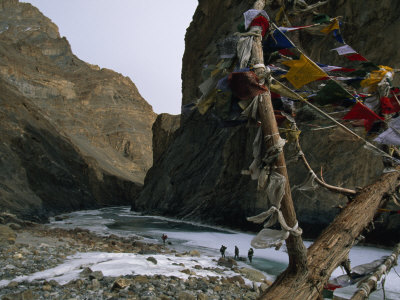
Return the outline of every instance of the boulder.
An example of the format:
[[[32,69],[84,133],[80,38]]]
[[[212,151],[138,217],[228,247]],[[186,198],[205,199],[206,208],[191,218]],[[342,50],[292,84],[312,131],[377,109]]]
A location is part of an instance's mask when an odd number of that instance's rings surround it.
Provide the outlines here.
[[[11,244],[14,244],[17,236],[13,229],[12,229],[8,226],[4,225],[0,225],[0,246],[7,246]]]

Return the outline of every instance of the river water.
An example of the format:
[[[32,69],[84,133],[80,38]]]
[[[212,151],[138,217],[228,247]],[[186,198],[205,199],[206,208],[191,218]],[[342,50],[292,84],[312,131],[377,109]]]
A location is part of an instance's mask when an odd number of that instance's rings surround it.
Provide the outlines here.
[[[158,216],[144,216],[139,213],[130,211],[130,207],[111,207],[95,210],[79,211],[63,215],[67,218],[60,221],[51,220],[49,226],[70,229],[77,227],[87,229],[101,235],[113,234],[126,237],[140,236],[145,241],[153,243],[162,243],[161,234],[168,234],[168,247],[181,251],[187,251],[195,249],[206,255],[219,255],[219,248],[223,245],[227,246],[226,255],[234,257],[234,247],[238,246],[240,256],[246,258],[248,249],[251,247],[250,242],[254,235],[247,233],[195,223],[186,222]],[[277,251],[273,249],[255,249],[253,261],[250,266],[264,272],[268,279],[272,280],[285,269],[288,263],[288,257],[284,249]],[[400,299],[400,267],[396,266],[386,277],[384,288],[380,285],[377,291],[369,299],[383,299],[385,291],[387,299]],[[390,254],[390,250],[371,247],[355,246],[351,251],[349,257],[353,266],[370,262]],[[354,292],[354,287],[343,289],[337,289],[334,295],[345,296]],[[345,273],[338,267],[331,276],[335,277]],[[306,247],[310,245],[310,241],[305,241]]]

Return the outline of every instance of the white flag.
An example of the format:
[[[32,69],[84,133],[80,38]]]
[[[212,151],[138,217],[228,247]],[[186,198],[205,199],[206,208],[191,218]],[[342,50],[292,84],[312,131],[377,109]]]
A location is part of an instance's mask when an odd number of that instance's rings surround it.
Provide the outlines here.
[[[339,55],[343,55],[353,53],[358,53],[348,45],[346,45],[336,48],[330,50],[334,50],[337,51]]]

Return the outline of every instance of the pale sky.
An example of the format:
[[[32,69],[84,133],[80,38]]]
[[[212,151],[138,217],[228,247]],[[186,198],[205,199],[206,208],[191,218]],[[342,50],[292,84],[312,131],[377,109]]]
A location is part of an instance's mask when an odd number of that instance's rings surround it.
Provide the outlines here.
[[[196,0],[64,0],[21,0],[21,2],[28,2],[35,6],[58,26],[61,36],[65,36],[70,43],[73,53],[80,59],[92,64],[98,65],[102,68],[108,68],[129,77],[135,83],[140,93],[158,114],[165,112],[172,114],[179,114],[181,107],[181,76],[182,58],[184,50],[184,37],[198,3]]]

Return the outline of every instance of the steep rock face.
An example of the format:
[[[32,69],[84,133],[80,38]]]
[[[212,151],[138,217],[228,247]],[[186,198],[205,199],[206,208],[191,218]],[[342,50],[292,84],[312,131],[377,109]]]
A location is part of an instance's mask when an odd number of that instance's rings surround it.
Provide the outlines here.
[[[248,223],[244,218],[265,211],[269,203],[257,195],[256,184],[247,177],[240,175],[241,170],[247,169],[252,159],[251,145],[255,135],[255,128],[243,126],[231,127],[223,127],[211,109],[204,117],[195,112],[183,116],[181,127],[177,132],[174,141],[147,174],[144,190],[134,202],[133,209],[168,215],[176,215],[183,218],[244,229],[254,229],[258,227]],[[309,117],[304,110],[298,113],[298,125],[302,131],[301,142],[303,150],[316,172],[322,167],[326,182],[350,188],[361,187],[373,182],[381,173],[383,169],[382,159],[363,147],[361,143],[352,141],[349,137],[333,128],[322,131],[310,130],[316,125],[330,124],[312,113]],[[186,44],[182,73],[183,106],[193,102],[201,96],[198,87],[203,81],[201,74],[204,66],[218,63],[216,44],[218,40],[234,33],[238,25],[242,20],[242,13],[252,7],[253,1],[242,1],[234,0],[216,1],[202,0],[199,4],[185,38]],[[375,3],[368,1],[366,5],[361,5],[356,1],[330,1],[329,5],[316,10],[333,16],[340,15],[345,16],[343,35],[348,43],[372,61],[387,64],[395,68],[399,54],[395,45],[385,46],[374,44],[379,33],[371,41],[370,37],[377,32],[394,31],[388,20],[395,18],[398,5],[394,3],[394,10],[390,11],[389,1],[384,1],[382,6],[386,20],[377,20]],[[346,203],[346,197],[307,184],[307,172],[300,162],[288,165],[291,187],[300,225],[304,229],[306,237],[314,236],[333,219],[339,211],[338,205]],[[311,57],[324,63],[332,63],[334,55],[320,51],[321,45],[310,36],[302,35],[295,38]],[[379,229],[389,229],[384,234],[378,229],[376,239],[384,240],[400,226],[392,217],[385,215]],[[291,21],[293,26],[306,24],[313,14],[292,16]],[[272,5],[266,8],[271,18],[274,19],[282,1],[272,1]],[[286,158],[290,158],[293,154],[291,146],[287,144],[285,151]]]
[[[180,126],[180,115],[172,115],[165,113],[158,115],[152,127],[153,139],[152,138],[153,154],[153,161],[156,162],[162,155],[165,150],[166,150],[173,140],[175,133]]]
[[[45,188],[47,170],[44,161],[35,156],[28,155],[29,143],[22,140],[20,147],[11,149],[10,157],[19,157],[18,162],[11,164],[27,173],[28,178],[20,179],[20,184],[31,190],[41,201],[45,201],[44,210],[48,207],[61,210],[85,207],[90,203],[99,205],[126,204],[133,195],[137,193],[143,183],[145,174],[152,164],[151,128],[156,116],[151,107],[140,95],[136,87],[129,78],[107,69],[102,69],[79,60],[71,51],[68,41],[58,35],[58,27],[31,5],[13,0],[6,0],[0,2],[0,77],[2,84],[14,87],[18,93],[17,98],[22,98],[29,102],[28,110],[37,112],[37,118],[41,118],[53,126],[53,140],[45,143],[55,149],[42,149],[42,156],[57,155],[60,161],[68,162],[69,156],[56,153],[64,151],[58,147],[56,141],[62,137],[74,149],[71,153],[71,157],[75,155],[89,169],[85,173],[88,181],[86,191],[93,200],[87,201],[78,194],[66,197],[69,191],[59,191],[66,203],[64,208],[62,200],[56,201],[48,195],[59,190],[59,183],[50,184]],[[3,199],[5,207],[13,211],[13,203],[29,201],[28,197],[22,197],[14,190],[15,194],[10,193]],[[39,141],[45,140],[48,131],[39,130],[35,124],[30,124],[27,131],[34,135],[40,135]],[[70,166],[67,172],[72,177],[81,177],[82,167]],[[43,181],[42,188],[34,189],[32,179],[38,180],[39,173]],[[7,112],[6,118],[12,121],[17,110]],[[42,170],[43,172],[29,174],[28,168]],[[15,128],[24,132],[25,125],[18,123]],[[77,192],[85,189],[71,186],[71,190]],[[9,98],[3,98],[6,108],[9,104]],[[30,214],[25,210],[24,215]]]

